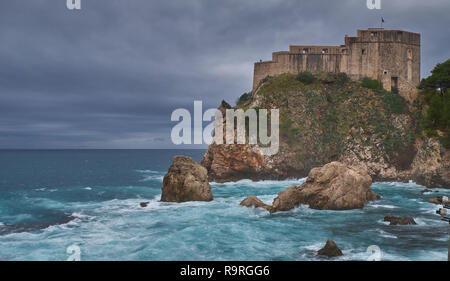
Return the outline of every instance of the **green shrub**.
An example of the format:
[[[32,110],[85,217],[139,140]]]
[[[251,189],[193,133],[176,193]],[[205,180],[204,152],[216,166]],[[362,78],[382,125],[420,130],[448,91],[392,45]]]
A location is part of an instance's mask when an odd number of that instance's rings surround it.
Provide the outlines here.
[[[391,113],[392,114],[401,114],[405,112],[406,110],[405,102],[403,98],[398,93],[398,89],[396,92],[395,90],[391,92],[386,91],[383,97],[387,112]]]
[[[307,72],[302,72],[297,75],[297,80],[303,83],[308,85],[313,83],[316,79],[312,73],[305,71]]]
[[[362,86],[366,88],[371,89],[378,92],[384,89],[382,85],[378,80],[374,80],[367,77],[364,77],[362,81]]]
[[[251,99],[251,96],[252,98],[250,91],[249,93],[245,93],[240,96],[236,102],[236,105],[240,105],[243,104]]]
[[[351,80],[350,79],[348,75],[344,72],[341,72],[336,75],[337,81],[337,82],[342,84],[346,83]]]
[[[434,129],[432,129],[428,128],[424,130],[425,135],[429,137],[436,137],[437,135],[437,131]]]
[[[280,124],[280,135],[286,139],[287,139],[287,142],[291,144],[295,143],[296,137],[297,132],[298,134],[299,128],[293,127],[293,123],[286,112],[281,113]]]
[[[447,134],[442,137],[439,137],[439,139],[441,143],[445,148],[450,149],[450,134]]]
[[[265,83],[269,81],[272,77],[270,76],[266,76],[266,77],[262,79],[262,83]]]

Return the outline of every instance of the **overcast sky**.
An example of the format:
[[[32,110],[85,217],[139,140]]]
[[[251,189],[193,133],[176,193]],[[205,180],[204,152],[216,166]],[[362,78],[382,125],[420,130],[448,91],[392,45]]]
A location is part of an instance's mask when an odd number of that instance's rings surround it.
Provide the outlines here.
[[[232,103],[243,93],[251,90],[253,67],[255,61],[270,59],[273,51],[287,50],[290,44],[343,44],[345,34],[355,37],[357,28],[379,27],[381,15],[385,18],[385,28],[400,29],[422,33],[422,77],[427,76],[435,64],[450,58],[450,0],[382,0],[382,10],[368,10],[365,0],[119,0],[82,0],[82,11],[66,10],[65,0],[1,0],[0,5],[0,148],[158,148],[171,147],[170,130],[175,123],[170,121],[171,111],[181,107],[193,111],[193,100],[202,100],[205,108],[216,108],[222,99]]]

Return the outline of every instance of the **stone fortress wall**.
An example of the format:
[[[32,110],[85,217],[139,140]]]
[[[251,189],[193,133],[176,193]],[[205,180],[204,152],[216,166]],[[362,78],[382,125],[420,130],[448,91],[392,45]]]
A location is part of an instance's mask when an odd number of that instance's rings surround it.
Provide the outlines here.
[[[394,87],[399,88],[399,93],[409,101],[414,100],[417,94],[416,86],[420,83],[420,34],[399,30],[387,30],[380,28],[370,28],[366,30],[358,30],[356,37],[345,36],[345,44],[338,46],[320,46],[294,45],[290,46],[289,51],[273,52],[271,61],[259,62],[254,64],[253,93],[266,76],[274,76],[286,73],[296,74],[305,71],[314,73],[325,72],[345,72],[352,80],[358,80],[367,77],[381,81],[385,89],[390,91]]]

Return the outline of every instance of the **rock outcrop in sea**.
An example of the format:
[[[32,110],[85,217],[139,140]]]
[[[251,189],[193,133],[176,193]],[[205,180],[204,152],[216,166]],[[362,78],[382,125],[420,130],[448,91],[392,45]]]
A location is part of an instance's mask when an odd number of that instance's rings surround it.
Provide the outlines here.
[[[202,201],[209,201],[213,200],[213,196],[211,190],[208,180],[207,174],[207,170],[190,157],[186,156],[175,156],[173,162],[163,180],[161,201],[166,202],[173,202]]]
[[[327,240],[326,244],[323,248],[318,251],[318,255],[320,255],[325,256],[329,258],[341,256],[343,255],[342,251],[340,249],[333,240],[329,239],[330,240]]]
[[[259,145],[210,145],[201,163],[208,171],[209,180],[219,182],[236,181],[242,179],[250,179],[255,180],[297,178],[305,177],[311,169],[333,161],[338,161],[351,166],[358,166],[367,171],[374,181],[414,181],[425,186],[446,188],[450,187],[450,150],[444,148],[437,138],[429,138],[420,133],[420,117],[424,109],[419,101],[413,104],[409,103],[394,91],[390,92],[376,88],[372,88],[359,81],[352,81],[342,74],[323,73],[314,76],[311,80],[306,81],[295,75],[285,74],[275,77],[268,77],[250,97],[236,106],[241,109],[280,109],[280,141],[279,152],[274,155],[262,155]],[[221,107],[231,108],[224,101]]]
[[[385,216],[383,221],[391,223],[388,225],[415,225],[417,224],[413,218],[411,217],[401,217],[389,216]]]
[[[258,208],[262,208],[267,210],[270,212],[272,208],[273,207],[264,203],[258,198],[256,196],[252,195],[243,200],[240,204],[241,206]]]
[[[150,202],[141,202],[140,205],[140,207],[144,208],[147,207]]]
[[[371,191],[370,187],[372,183],[371,178],[365,170],[357,167],[351,167],[339,162],[332,162],[319,168],[315,168],[311,170],[305,183],[297,187],[291,187],[284,191],[280,192],[274,200],[271,212],[284,211],[291,209],[297,205],[302,204],[309,205],[310,208],[324,210],[344,210],[362,208],[367,203],[380,197]]]
[[[428,202],[431,203],[439,205],[450,204],[450,202],[448,198],[449,197],[443,196],[438,196],[440,197],[435,197],[429,198]]]
[[[251,196],[244,200],[240,205],[259,207],[263,208],[272,213],[282,211],[288,211],[301,204],[309,205],[310,208],[324,210],[344,210],[362,208],[367,203],[380,197],[371,191],[370,187],[372,182],[371,178],[365,170],[357,167],[351,167],[339,162],[332,162],[319,168],[315,168],[311,170],[305,183],[299,186],[292,186],[283,191],[279,192],[277,197],[273,201],[272,206],[269,206],[260,201],[256,196]]]

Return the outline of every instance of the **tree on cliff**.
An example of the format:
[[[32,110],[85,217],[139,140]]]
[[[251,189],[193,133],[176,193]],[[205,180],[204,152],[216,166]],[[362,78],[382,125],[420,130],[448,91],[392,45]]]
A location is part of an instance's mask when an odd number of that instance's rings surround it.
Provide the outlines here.
[[[437,64],[433,70],[431,71],[432,75],[426,78],[422,79],[421,84],[420,82],[419,88],[423,90],[432,89],[438,91],[441,95],[445,94],[450,86],[450,59],[445,62],[440,64]]]
[[[423,117],[422,121],[422,125],[425,131],[428,136],[438,136],[445,148],[450,148],[450,93],[447,91],[450,86],[450,59],[445,62],[437,65],[432,71],[432,75],[422,80],[419,86],[420,87],[424,102],[428,107],[426,113]],[[438,134],[438,130],[443,133]]]

